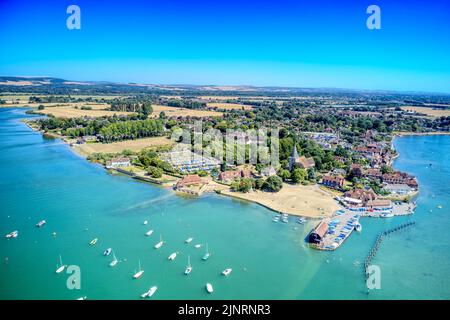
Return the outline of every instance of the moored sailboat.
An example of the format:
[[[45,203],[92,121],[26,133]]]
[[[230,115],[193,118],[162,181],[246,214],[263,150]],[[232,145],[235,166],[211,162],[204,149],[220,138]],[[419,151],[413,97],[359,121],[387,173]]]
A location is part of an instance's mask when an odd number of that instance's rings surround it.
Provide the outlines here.
[[[192,271],[192,267],[190,261],[190,255],[188,255],[188,266],[186,268],[184,273],[185,275],[189,275]]]
[[[60,263],[56,270],[57,275],[58,274],[64,271],[66,266],[62,263],[62,259],[60,254],[59,257]]]
[[[210,256],[210,253],[208,247],[208,243],[206,243],[206,251],[203,257],[202,256],[202,260],[208,260]]]
[[[141,269],[140,259],[139,261],[139,271],[134,274],[133,277],[134,279],[138,279],[143,275],[144,271],[144,270]]]

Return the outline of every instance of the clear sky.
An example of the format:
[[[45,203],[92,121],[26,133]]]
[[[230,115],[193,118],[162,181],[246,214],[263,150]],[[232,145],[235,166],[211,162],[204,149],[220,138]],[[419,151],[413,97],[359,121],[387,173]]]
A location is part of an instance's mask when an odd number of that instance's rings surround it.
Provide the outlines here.
[[[350,88],[445,92],[450,94],[450,0],[355,0],[351,1],[327,0],[268,1],[222,0],[201,1],[197,0],[128,0],[114,1],[78,0],[0,0],[0,75],[42,75],[74,80],[103,80],[110,81],[173,84],[200,84]],[[369,30],[366,26],[366,7],[375,3],[381,7],[381,30]],[[81,9],[81,30],[68,30],[66,26],[66,7],[76,3]]]

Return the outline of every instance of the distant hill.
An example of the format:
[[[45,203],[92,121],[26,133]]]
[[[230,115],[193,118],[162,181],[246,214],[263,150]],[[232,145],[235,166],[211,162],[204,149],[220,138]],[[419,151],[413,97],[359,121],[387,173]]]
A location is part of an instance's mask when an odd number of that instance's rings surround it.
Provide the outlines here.
[[[176,95],[220,95],[243,96],[302,96],[306,95],[313,96],[327,96],[346,95],[355,97],[358,96],[397,96],[422,95],[435,95],[430,93],[404,92],[344,89],[338,88],[305,88],[283,87],[260,87],[244,85],[237,86],[235,85],[200,85],[178,84],[170,85],[154,84],[122,83],[99,81],[77,81],[51,77],[41,76],[36,77],[18,76],[0,76],[0,92],[15,92],[43,94],[153,94]],[[444,96],[449,96],[444,94],[437,94]]]

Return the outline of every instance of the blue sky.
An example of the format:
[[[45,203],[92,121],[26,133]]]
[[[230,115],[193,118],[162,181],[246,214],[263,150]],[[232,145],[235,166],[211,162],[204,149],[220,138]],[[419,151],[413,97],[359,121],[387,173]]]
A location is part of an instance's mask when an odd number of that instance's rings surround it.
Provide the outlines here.
[[[148,83],[323,87],[445,92],[450,94],[450,5],[447,1],[365,0],[343,1],[320,0],[310,1],[299,0],[247,1],[152,0],[102,1],[68,0],[48,1],[0,0],[0,75],[43,75],[75,80],[99,80]],[[76,3],[81,9],[81,30],[67,30],[66,25],[66,7]],[[381,30],[369,30],[366,26],[366,9],[372,3],[381,7]]]

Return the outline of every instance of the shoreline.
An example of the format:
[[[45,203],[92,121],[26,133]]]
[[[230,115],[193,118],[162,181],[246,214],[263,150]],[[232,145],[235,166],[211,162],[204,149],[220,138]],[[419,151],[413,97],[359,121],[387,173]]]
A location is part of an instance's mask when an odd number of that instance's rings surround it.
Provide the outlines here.
[[[315,199],[313,193],[320,192],[322,196],[326,197],[325,192],[316,185],[306,186],[298,186],[284,185],[284,193],[289,193],[284,195],[285,201],[283,199],[276,201],[272,199],[270,204],[267,199],[273,198],[275,196],[282,197],[279,192],[274,194],[267,192],[254,191],[251,193],[240,193],[232,192],[228,186],[225,190],[217,189],[216,194],[225,196],[242,201],[254,203],[259,205],[276,213],[282,212],[292,216],[309,218],[310,219],[322,219],[330,216],[341,207],[336,203],[334,207],[329,203],[334,202],[332,195],[328,195],[328,199]],[[61,140],[65,144],[66,144],[73,153],[87,161],[88,154],[72,145],[65,137],[57,134],[43,132],[34,127],[29,121],[23,121],[30,129],[43,135],[46,135],[52,138]],[[294,192],[298,193],[309,193],[309,203],[305,200],[305,204],[302,208],[294,207],[287,207],[285,203],[290,199],[296,196],[288,194]],[[152,180],[139,177],[138,179],[128,174],[125,174],[131,178],[146,183],[152,184],[158,187],[162,187],[169,190],[173,186],[163,183],[158,183]],[[318,207],[323,206],[323,202],[330,202],[324,205],[328,208]],[[124,174],[122,171],[114,170],[115,171]],[[296,187],[298,190],[289,190]],[[216,191],[215,187],[210,191]],[[104,170],[108,171],[102,164]]]
[[[435,132],[397,132],[393,133],[393,138],[397,137],[408,136],[431,136],[435,135],[439,136],[440,135],[450,135],[450,131],[446,132],[442,131],[439,131]]]
[[[334,212],[343,208],[338,204],[322,204],[327,200],[334,202],[332,195],[325,195],[326,192],[320,189],[318,185],[304,186],[298,186],[284,185],[284,195],[280,194],[279,192],[274,194],[260,191],[253,191],[250,193],[244,193],[232,192],[229,188],[221,189],[217,189],[213,187],[210,191],[216,191],[216,194],[225,196],[242,201],[254,203],[259,205],[276,213],[285,213],[293,216],[302,217],[313,219],[324,219],[332,217]],[[89,162],[87,158],[89,154],[78,148],[66,139],[66,137],[52,133],[46,133],[33,126],[31,122],[27,120],[21,121],[26,124],[30,129],[52,138],[59,139],[64,143],[69,146],[70,150],[78,156]],[[144,177],[135,180],[152,184],[159,187],[170,189],[172,186],[165,183],[160,183]],[[310,193],[309,204],[307,200],[303,204],[299,205],[300,199],[293,204],[292,201],[297,193],[303,196],[305,191]],[[430,135],[434,133],[410,133],[396,134],[393,135],[392,146],[396,138],[409,135]],[[310,194],[314,192],[321,192],[320,196]],[[418,196],[419,190],[414,194],[414,198]],[[450,135],[450,133],[435,133],[441,135],[441,134]],[[132,176],[128,175],[131,179],[136,179]],[[102,164],[104,170],[108,171]],[[291,205],[289,208],[289,201]]]

